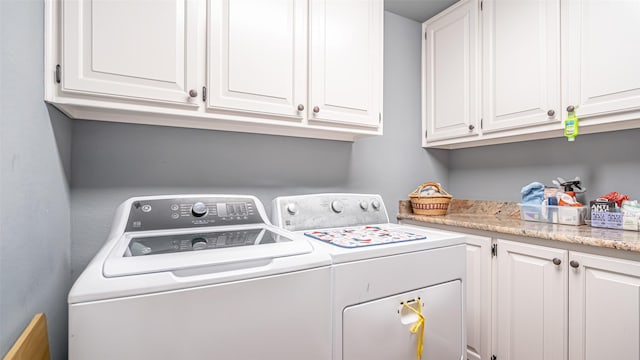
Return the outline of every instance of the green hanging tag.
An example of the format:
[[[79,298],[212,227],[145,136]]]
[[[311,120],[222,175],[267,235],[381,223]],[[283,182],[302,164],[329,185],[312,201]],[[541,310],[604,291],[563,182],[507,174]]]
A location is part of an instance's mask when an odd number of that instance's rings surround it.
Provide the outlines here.
[[[575,113],[577,106],[570,106],[567,108],[568,114],[567,119],[564,120],[564,136],[567,137],[568,141],[575,141],[575,139],[578,135],[579,131],[579,120]]]

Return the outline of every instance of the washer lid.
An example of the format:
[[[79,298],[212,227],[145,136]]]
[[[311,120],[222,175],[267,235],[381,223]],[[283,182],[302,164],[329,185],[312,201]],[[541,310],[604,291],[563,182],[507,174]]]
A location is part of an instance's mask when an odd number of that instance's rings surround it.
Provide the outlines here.
[[[302,239],[290,237],[277,228],[255,225],[238,227],[218,227],[214,229],[195,229],[201,231],[154,231],[131,233],[125,233],[104,262],[103,273],[104,277],[114,277],[170,271],[180,271],[201,267],[219,267],[220,272],[267,265],[275,258],[305,254],[314,251],[309,242]]]

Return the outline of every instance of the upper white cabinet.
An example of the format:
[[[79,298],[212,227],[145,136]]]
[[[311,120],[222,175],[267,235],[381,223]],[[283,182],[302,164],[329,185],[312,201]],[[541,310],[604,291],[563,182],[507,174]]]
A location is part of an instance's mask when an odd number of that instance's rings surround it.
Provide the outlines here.
[[[482,49],[483,71],[483,132],[507,129],[550,122],[559,120],[561,115],[560,76],[560,0],[483,0],[483,45]]]
[[[423,76],[422,89],[423,127],[425,134],[422,145],[427,146],[431,141],[458,137],[478,135],[480,117],[479,106],[478,78],[479,74],[478,63],[478,2],[474,0],[463,0],[422,25],[424,35],[422,50],[422,66]]]
[[[61,54],[61,85],[64,92],[124,98],[135,101],[158,101],[171,104],[198,106],[197,100],[189,96],[189,90],[198,88],[197,45],[197,4],[186,0],[142,1],[138,0],[120,1],[75,0],[61,2],[61,43],[63,47]]]
[[[374,128],[380,126],[382,119],[382,83],[383,69],[382,65],[383,51],[382,43],[383,31],[383,0],[311,0],[310,33],[310,107],[309,115],[310,121],[332,122],[348,124],[362,125]]]
[[[581,121],[581,125],[587,126],[624,121],[633,120],[638,123],[640,116],[640,50],[637,45],[640,41],[640,1],[619,1],[581,0],[581,1],[563,1],[563,31],[565,38],[563,49],[564,71],[567,75],[565,105],[579,105],[576,112]]]
[[[208,106],[213,109],[258,112],[303,119],[306,104],[307,70],[307,2],[296,0],[211,0],[209,6],[209,22],[210,32],[208,51],[208,86],[209,90]]]
[[[640,359],[640,347],[637,342],[640,337],[640,263],[587,254],[571,252],[570,256],[569,283],[569,360],[600,359]]]
[[[45,67],[46,73],[45,98],[70,116],[76,118],[297,136],[352,141],[358,137],[382,135],[383,0],[161,0],[152,2],[140,0],[115,1],[109,0],[45,0]]]
[[[427,40],[425,48],[427,62],[423,63],[423,98],[423,147],[458,148],[563,136],[562,125],[569,105],[577,106],[581,134],[640,127],[640,51],[633,44],[640,43],[640,3],[634,1],[567,0],[462,0],[426,23],[435,26],[434,32],[451,33],[460,20],[458,8],[471,1],[479,4],[478,28],[472,28],[482,40],[475,55],[464,54],[459,50],[466,41],[461,31],[448,37],[457,41],[439,45],[435,34],[433,45]],[[463,103],[469,95],[469,88],[461,79],[466,78],[466,56],[481,58],[479,125],[470,133],[466,117],[474,108],[453,108],[448,104]],[[426,28],[427,39],[432,32]]]

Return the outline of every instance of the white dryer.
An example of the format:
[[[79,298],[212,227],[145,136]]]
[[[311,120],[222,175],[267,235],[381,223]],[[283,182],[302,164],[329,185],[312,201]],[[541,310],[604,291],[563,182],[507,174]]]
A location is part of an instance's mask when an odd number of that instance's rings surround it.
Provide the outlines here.
[[[464,360],[466,344],[464,307],[465,241],[463,236],[404,225],[391,224],[381,196],[377,195],[337,193],[279,197],[274,200],[273,222],[284,229],[296,232],[298,239],[311,239],[316,246],[332,255],[333,263],[333,342],[332,359],[337,360],[413,360],[418,359],[445,360]]]
[[[330,258],[326,253],[315,251],[309,240],[291,234],[270,224],[260,201],[254,197],[234,195],[177,195],[130,198],[118,208],[108,240],[78,279],[69,293],[69,356],[71,360],[155,359],[211,359],[264,360],[303,359],[328,360],[331,355],[330,292]]]

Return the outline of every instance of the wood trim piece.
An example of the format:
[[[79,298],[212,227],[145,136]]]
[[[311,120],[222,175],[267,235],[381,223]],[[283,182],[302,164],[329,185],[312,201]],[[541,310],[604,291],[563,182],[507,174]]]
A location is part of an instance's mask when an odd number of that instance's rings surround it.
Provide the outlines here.
[[[42,313],[37,313],[4,358],[4,360],[49,360],[50,356],[46,316]]]

